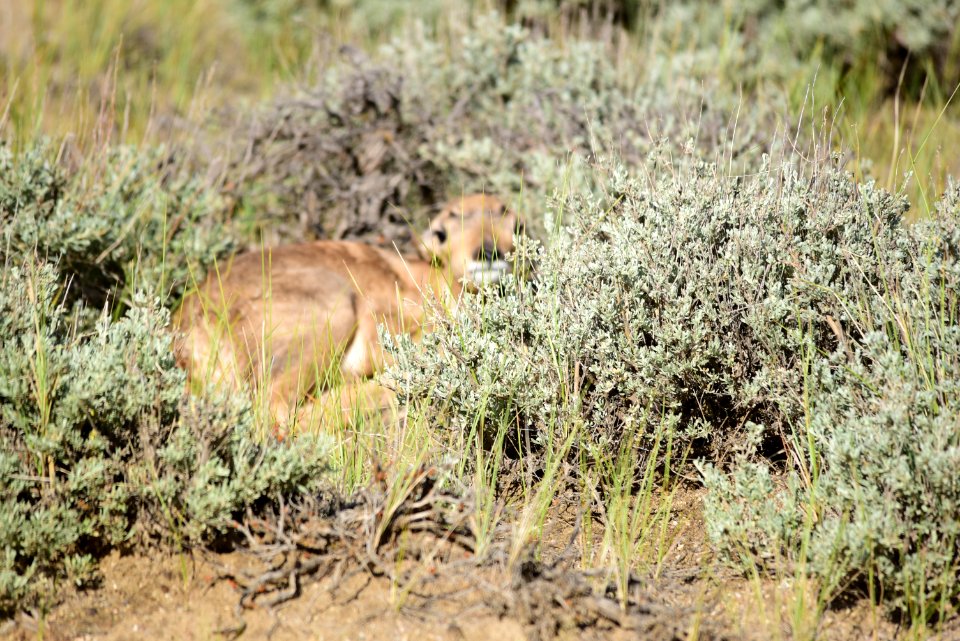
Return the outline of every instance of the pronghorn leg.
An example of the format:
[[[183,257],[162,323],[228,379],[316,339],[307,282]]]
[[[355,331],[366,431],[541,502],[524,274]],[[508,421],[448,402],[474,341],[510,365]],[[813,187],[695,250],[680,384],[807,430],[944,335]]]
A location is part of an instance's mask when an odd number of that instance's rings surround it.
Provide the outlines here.
[[[341,429],[347,426],[356,425],[371,419],[381,422],[390,419],[391,415],[396,413],[396,405],[394,393],[371,379],[365,379],[345,383],[340,387],[324,391],[316,397],[308,399],[299,409],[297,413],[298,430],[325,431]]]

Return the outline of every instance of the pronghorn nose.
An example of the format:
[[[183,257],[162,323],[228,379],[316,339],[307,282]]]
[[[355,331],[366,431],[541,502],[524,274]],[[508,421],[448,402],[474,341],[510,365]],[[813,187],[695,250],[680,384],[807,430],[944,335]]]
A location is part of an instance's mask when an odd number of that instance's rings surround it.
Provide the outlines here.
[[[497,260],[501,257],[496,244],[492,239],[484,242],[481,248],[477,250],[474,256],[474,259],[480,261],[492,261]]]

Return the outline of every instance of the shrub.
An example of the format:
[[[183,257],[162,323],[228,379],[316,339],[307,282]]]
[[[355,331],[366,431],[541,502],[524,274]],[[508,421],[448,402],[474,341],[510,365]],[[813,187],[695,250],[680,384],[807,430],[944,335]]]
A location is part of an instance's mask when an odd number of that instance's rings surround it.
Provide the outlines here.
[[[309,234],[339,238],[359,238],[411,247],[410,227],[421,224],[424,209],[451,194],[480,190],[524,195],[522,205],[536,224],[547,195],[558,189],[580,192],[597,188],[590,165],[606,151],[614,151],[629,167],[640,167],[653,150],[672,154],[679,163],[694,157],[722,158],[738,168],[749,166],[777,141],[765,139],[776,108],[770,107],[736,124],[737,95],[714,93],[697,81],[681,81],[662,59],[644,60],[639,75],[623,73],[611,60],[614,52],[600,43],[585,41],[554,42],[488,15],[450,44],[415,31],[384,46],[372,60],[349,48],[315,85],[280,99],[257,115],[249,149],[236,161],[241,199],[283,236],[300,238]]]
[[[0,209],[4,264],[0,287],[0,611],[49,602],[64,579],[83,586],[95,580],[97,559],[110,549],[148,542],[179,546],[200,544],[231,535],[233,520],[285,498],[316,490],[326,465],[326,440],[307,437],[283,445],[258,437],[249,404],[233,398],[187,397],[185,375],[174,363],[168,311],[160,305],[160,297],[185,286],[192,263],[202,264],[228,245],[217,224],[204,219],[216,210],[216,199],[193,182],[162,175],[155,163],[161,152],[111,151],[103,163],[71,175],[49,161],[44,149],[36,149],[16,159],[0,147]],[[123,291],[123,305],[110,292]]]
[[[868,183],[856,183],[835,166],[788,167],[745,179],[725,178],[712,165],[679,168],[651,167],[652,178],[640,180],[617,168],[606,177],[604,197],[578,195],[553,202],[549,214],[566,223],[545,248],[534,242],[520,243],[516,260],[536,267],[537,282],[514,281],[466,300],[450,315],[436,314],[434,330],[419,346],[402,337],[389,345],[397,360],[383,378],[432,422],[460,431],[508,429],[526,433],[542,454],[574,435],[574,454],[588,450],[587,460],[611,460],[624,442],[633,443],[639,457],[670,432],[674,449],[703,443],[701,469],[710,492],[704,511],[710,538],[723,555],[772,570],[785,560],[818,577],[828,598],[864,579],[889,603],[923,620],[949,611],[956,603],[960,562],[960,487],[955,476],[960,454],[960,324],[960,190],[953,186],[933,221],[901,226],[907,202]]]
[[[960,484],[955,473],[960,462],[960,326],[958,320],[960,281],[960,194],[955,186],[939,207],[938,218],[917,224],[906,231],[910,268],[886,281],[886,293],[854,320],[863,329],[859,337],[811,364],[806,384],[811,394],[803,423],[796,430],[791,459],[803,463],[781,476],[767,464],[745,465],[729,476],[707,467],[704,475],[712,492],[705,508],[711,539],[730,559],[749,559],[765,567],[775,559],[794,561],[821,579],[829,592],[857,577],[915,620],[925,621],[951,610],[960,594]]]
[[[49,147],[42,143],[17,156],[0,144],[0,223],[3,235],[0,256],[12,257],[16,264],[35,254],[52,263],[71,282],[66,295],[100,309],[110,299],[128,301],[137,289],[173,304],[193,278],[201,277],[214,260],[234,247],[232,235],[224,225],[225,211],[218,195],[193,178],[185,176],[169,163],[164,149],[109,148],[102,157],[91,160],[83,168],[71,169],[54,161]]]
[[[720,67],[721,72],[748,84],[761,80],[788,80],[799,75],[804,85],[817,75],[832,84],[836,97],[877,84],[873,89],[892,91],[897,89],[901,71],[905,72],[903,89],[914,97],[919,96],[927,77],[947,93],[960,77],[960,70],[954,62],[960,41],[960,3],[955,0],[904,0],[879,4],[868,0],[809,0],[790,2],[759,0],[748,2],[727,1],[720,3],[687,0],[682,2],[660,4],[639,27],[650,32],[671,34],[691,50],[702,73]],[[676,42],[665,42],[666,46],[676,46]]]
[[[315,489],[325,465],[322,442],[304,438],[289,446],[255,440],[250,408],[231,399],[184,399],[185,375],[174,366],[166,311],[138,294],[123,317],[113,321],[104,313],[90,332],[80,332],[63,302],[56,272],[50,265],[30,265],[8,267],[0,284],[0,481],[2,499],[0,535],[3,551],[0,569],[0,606],[4,611],[52,596],[53,585],[64,576],[82,586],[93,578],[96,559],[107,550],[149,540],[186,545],[201,543],[230,531],[232,519],[240,517],[244,508],[267,504],[278,497]]]
[[[838,340],[830,325],[848,326],[850,314],[836,304],[838,295],[855,300],[865,282],[880,288],[886,271],[899,269],[897,239],[906,202],[868,184],[855,184],[835,166],[813,167],[807,177],[791,166],[746,179],[725,178],[714,165],[652,167],[650,180],[636,178],[617,168],[606,177],[604,198],[577,195],[554,203],[551,214],[567,224],[545,247],[521,245],[518,261],[536,263],[537,283],[511,281],[503,294],[482,297],[482,304],[464,304],[451,316],[438,315],[435,331],[418,346],[402,339],[394,347],[398,363],[387,375],[408,400],[449,421],[455,429],[467,429],[481,416],[495,424],[518,422],[548,441],[554,430],[583,425],[590,442],[616,445],[627,429],[652,437],[663,422],[678,425],[688,444],[696,437],[721,461],[752,434],[769,440],[802,411],[800,364],[809,350],[832,351]],[[890,248],[889,265],[862,265],[856,258],[873,254],[876,246]]]

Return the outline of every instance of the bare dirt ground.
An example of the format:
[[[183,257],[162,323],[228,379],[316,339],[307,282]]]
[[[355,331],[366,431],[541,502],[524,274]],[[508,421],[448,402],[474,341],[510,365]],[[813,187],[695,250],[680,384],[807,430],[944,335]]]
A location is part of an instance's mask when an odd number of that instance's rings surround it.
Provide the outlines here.
[[[267,559],[240,552],[151,556],[113,554],[102,562],[102,581],[97,589],[65,593],[61,602],[42,620],[24,613],[0,629],[0,637],[14,639],[125,641],[139,639],[198,641],[220,639],[316,640],[373,639],[425,641],[623,639],[791,639],[804,606],[783,596],[797,594],[783,583],[749,581],[711,560],[699,514],[700,492],[692,489],[676,497],[673,544],[660,571],[631,578],[629,603],[622,605],[612,594],[595,589],[607,578],[574,570],[577,554],[574,510],[557,504],[538,558],[529,555],[509,569],[503,559],[477,564],[468,549],[423,528],[424,534],[403,540],[404,553],[374,556],[340,544],[330,555],[336,562],[314,564],[316,571],[298,576],[296,587],[282,581],[240,584],[232,577],[263,576],[263,568],[245,575],[245,571]],[[874,609],[862,603],[829,609],[816,628],[815,638],[848,640],[901,638],[905,632]],[[944,632],[939,638],[959,639],[960,630]],[[285,599],[274,606],[265,602],[280,596]],[[304,559],[321,558],[301,555],[298,562],[306,569]],[[283,564],[270,560],[268,565],[275,570]],[[377,566],[388,559],[392,569]]]

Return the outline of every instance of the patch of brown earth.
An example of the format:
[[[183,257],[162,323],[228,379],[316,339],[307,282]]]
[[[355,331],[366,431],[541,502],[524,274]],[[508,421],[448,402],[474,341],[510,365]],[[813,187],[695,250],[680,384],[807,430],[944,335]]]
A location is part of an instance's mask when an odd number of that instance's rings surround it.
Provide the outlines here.
[[[138,639],[190,641],[235,638],[242,629],[242,639],[336,640],[343,639],[415,639],[419,641],[524,640],[524,628],[517,622],[483,610],[478,604],[452,603],[455,607],[415,612],[404,606],[407,597],[385,580],[376,580],[359,573],[335,583],[332,578],[305,586],[300,596],[274,608],[260,608],[238,611],[239,592],[227,581],[214,581],[217,571],[210,563],[196,556],[146,558],[112,556],[104,561],[102,585],[99,589],[72,595],[43,622],[21,617],[10,638],[23,639],[123,641]],[[442,617],[444,610],[465,610],[466,614]],[[228,557],[215,560],[228,563],[234,559]]]
[[[229,576],[259,576],[273,562],[272,557],[245,553],[162,556],[110,556],[102,562],[102,582],[97,589],[64,594],[61,603],[42,619],[24,615],[0,629],[0,637],[18,640],[82,641],[261,639],[302,641],[356,639],[432,641],[625,639],[676,640],[735,639],[754,640],[808,638],[844,640],[904,638],[908,635],[875,609],[861,603],[816,615],[814,594],[788,582],[749,580],[717,564],[711,557],[700,515],[701,490],[682,490],[675,495],[663,562],[645,576],[630,575],[625,603],[614,593],[610,571],[578,571],[583,539],[573,495],[560,498],[549,516],[539,552],[530,551],[509,569],[502,550],[485,563],[475,562],[468,550],[428,531],[392,538],[392,554],[360,549],[335,555],[338,560],[288,586],[282,581],[262,585],[262,595],[251,596],[249,580],[245,593]],[[264,604],[285,593],[292,597],[271,607]],[[944,631],[939,638],[958,639],[957,631]],[[364,539],[347,540],[348,547]]]

